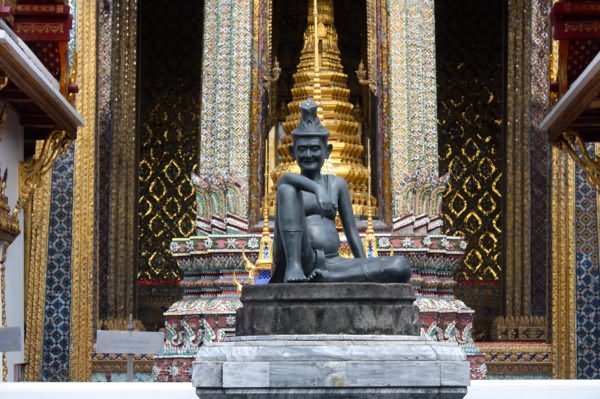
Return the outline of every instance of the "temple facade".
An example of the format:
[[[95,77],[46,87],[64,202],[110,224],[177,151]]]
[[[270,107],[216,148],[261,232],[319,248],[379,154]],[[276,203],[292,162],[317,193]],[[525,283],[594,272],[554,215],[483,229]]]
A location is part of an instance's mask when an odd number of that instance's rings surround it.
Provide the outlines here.
[[[0,327],[19,327],[22,340],[21,350],[0,355],[3,381],[124,381],[127,355],[95,353],[96,330],[126,330],[131,316],[136,330],[164,332],[165,342],[160,353],[135,355],[136,380],[189,381],[191,361],[201,344],[233,336],[240,291],[244,285],[268,283],[271,269],[274,202],[277,177],[295,168],[289,153],[290,133],[299,120],[298,104],[310,96],[319,104],[319,117],[329,130],[334,152],[323,168],[348,180],[354,210],[368,256],[406,255],[410,260],[423,334],[435,340],[459,342],[471,364],[471,378],[600,378],[600,204],[597,154],[599,138],[585,129],[600,119],[593,111],[598,92],[575,99],[577,113],[593,105],[575,122],[553,108],[567,101],[591,74],[600,45],[600,1],[552,0],[199,0],[0,0]]]

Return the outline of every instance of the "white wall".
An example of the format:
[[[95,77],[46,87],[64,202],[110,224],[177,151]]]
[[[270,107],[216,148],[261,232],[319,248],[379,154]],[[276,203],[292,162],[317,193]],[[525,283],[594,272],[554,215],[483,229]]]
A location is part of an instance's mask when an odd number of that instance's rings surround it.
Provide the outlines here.
[[[13,242],[8,249],[6,267],[6,313],[8,327],[21,327],[21,335],[23,339],[24,319],[24,264],[23,217],[21,213],[21,233]],[[0,171],[8,167],[7,194],[10,206],[14,208],[18,195],[18,165],[23,156],[23,129],[19,122],[18,115],[7,106],[7,117],[5,125],[0,127]],[[24,351],[19,352],[12,352],[7,354],[8,366],[8,382],[14,379],[13,375],[14,365],[24,362]]]

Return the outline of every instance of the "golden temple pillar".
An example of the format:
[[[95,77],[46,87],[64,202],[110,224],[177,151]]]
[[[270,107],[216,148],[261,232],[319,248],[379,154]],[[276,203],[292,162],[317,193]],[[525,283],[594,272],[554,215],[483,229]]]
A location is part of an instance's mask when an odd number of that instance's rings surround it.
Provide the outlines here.
[[[506,190],[506,199],[504,211],[505,223],[503,234],[505,238],[505,293],[504,316],[495,320],[495,338],[502,340],[543,340],[547,338],[546,307],[536,288],[539,283],[541,273],[547,276],[549,263],[548,247],[543,245],[549,240],[548,229],[538,227],[549,214],[548,207],[543,194],[548,192],[549,147],[538,127],[550,105],[549,83],[550,79],[550,25],[546,17],[550,3],[525,0],[509,1],[508,12],[506,127],[506,168],[505,172]],[[532,202],[539,202],[536,210],[532,209]]]
[[[573,161],[569,156],[554,147],[552,151],[552,196],[551,200],[552,218],[552,341],[553,378],[576,378],[576,359],[577,355],[576,340],[576,297],[575,270],[576,264],[575,247],[575,166]]]
[[[89,381],[91,377],[91,359],[94,336],[93,332],[95,268],[95,182],[96,82],[96,16],[97,8],[93,1],[77,6],[77,64],[80,68],[77,78],[78,86],[84,89],[77,97],[76,106],[86,122],[85,126],[79,129],[75,147],[75,171],[73,193],[73,231],[71,281],[72,285],[71,298],[72,304],[70,329],[71,333],[70,368],[70,381]]]

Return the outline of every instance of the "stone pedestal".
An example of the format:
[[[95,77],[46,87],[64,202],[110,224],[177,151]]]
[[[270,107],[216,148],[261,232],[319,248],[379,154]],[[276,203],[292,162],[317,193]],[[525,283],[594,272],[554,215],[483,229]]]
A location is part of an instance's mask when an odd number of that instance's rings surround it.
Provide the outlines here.
[[[413,304],[415,297],[413,287],[409,284],[343,283],[297,283],[295,284],[277,284],[249,286],[244,287],[241,298],[243,305],[237,312],[236,336],[255,335],[298,334],[374,334],[397,335],[420,335],[419,308]]]
[[[333,284],[316,284],[280,284],[244,287],[241,298],[243,306],[237,313],[236,336],[221,342],[206,343],[200,347],[193,365],[192,380],[200,399],[301,399],[457,398],[464,398],[469,381],[469,365],[464,352],[456,342],[438,342],[420,334],[419,310],[414,304],[414,290],[410,284],[341,283]]]
[[[464,398],[469,382],[469,364],[464,353],[457,344],[433,341],[423,337],[410,336],[370,335],[276,335],[234,337],[230,341],[209,343],[201,347],[193,364],[192,382],[200,399],[336,399],[371,399]]]

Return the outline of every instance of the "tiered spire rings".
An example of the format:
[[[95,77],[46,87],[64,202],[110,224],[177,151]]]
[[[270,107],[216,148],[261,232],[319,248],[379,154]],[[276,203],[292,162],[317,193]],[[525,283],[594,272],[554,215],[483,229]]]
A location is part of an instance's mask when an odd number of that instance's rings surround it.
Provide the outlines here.
[[[338,44],[338,37],[334,24],[333,0],[308,0],[308,25],[304,34],[304,43],[294,80],[292,91],[292,100],[287,106],[289,112],[283,124],[286,133],[277,150],[281,160],[271,175],[273,183],[285,172],[299,172],[299,168],[291,156],[289,148],[292,142],[291,131],[297,126],[300,119],[299,104],[311,96],[319,106],[318,114],[322,123],[329,131],[329,142],[333,145],[333,150],[325,168],[325,172],[343,177],[347,182],[352,195],[353,210],[356,216],[366,216],[369,205],[369,196],[368,189],[369,173],[364,163],[364,147],[361,143],[360,124],[355,118],[352,112],[354,106],[349,100],[348,76],[343,72]],[[271,216],[275,213],[274,204],[275,190],[271,190],[269,201]],[[371,204],[376,211],[375,199],[371,199]]]

